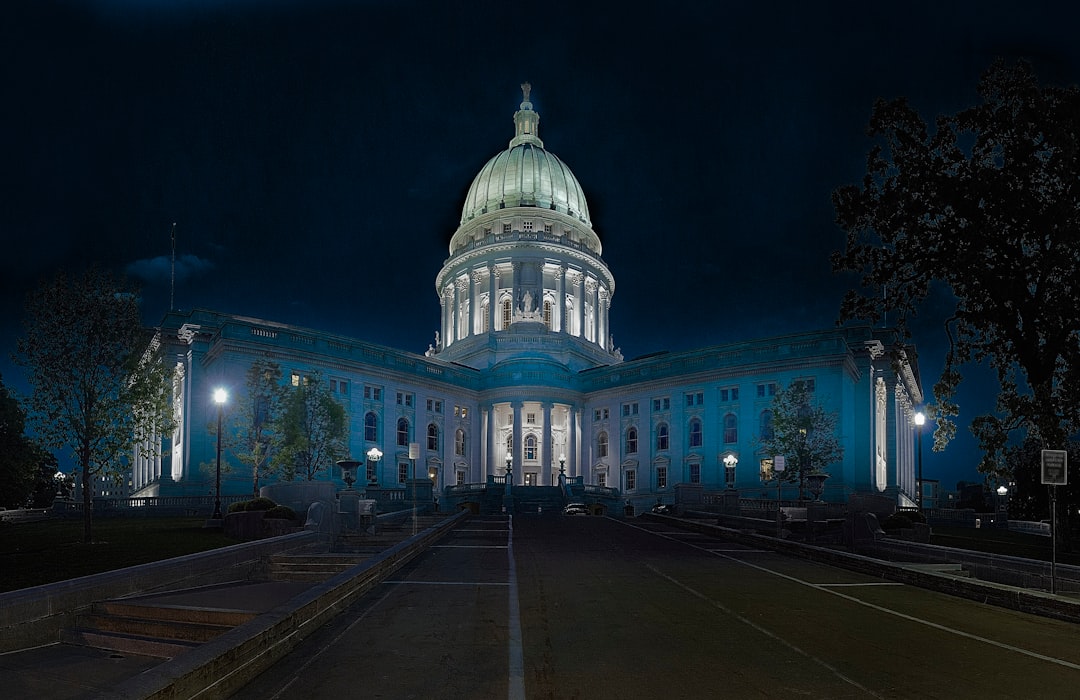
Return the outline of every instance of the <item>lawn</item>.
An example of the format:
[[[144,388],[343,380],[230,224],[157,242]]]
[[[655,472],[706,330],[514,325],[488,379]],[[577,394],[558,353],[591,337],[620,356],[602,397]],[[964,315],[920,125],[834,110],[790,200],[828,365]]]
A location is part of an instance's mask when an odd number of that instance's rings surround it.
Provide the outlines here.
[[[9,591],[78,577],[213,549],[237,543],[223,536],[220,530],[203,528],[204,518],[96,518],[93,525],[94,541],[91,545],[82,543],[83,525],[82,519],[61,519],[19,524],[0,524],[0,592]]]

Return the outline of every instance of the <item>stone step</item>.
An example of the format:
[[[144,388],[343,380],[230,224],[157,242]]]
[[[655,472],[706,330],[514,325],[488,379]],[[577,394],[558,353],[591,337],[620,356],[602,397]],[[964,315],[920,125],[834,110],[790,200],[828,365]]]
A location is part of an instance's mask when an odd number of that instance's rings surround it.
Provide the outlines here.
[[[150,619],[143,617],[129,617],[105,614],[88,613],[76,616],[76,629],[86,631],[104,632],[177,641],[201,643],[212,640],[234,626],[229,625],[173,620]]]
[[[948,574],[963,577],[970,577],[970,572],[963,569],[962,563],[909,563],[902,565],[908,568],[935,573]]]
[[[144,656],[167,659],[173,658],[199,645],[199,642],[164,639],[147,636],[83,629],[66,629],[61,631],[60,641],[64,643]]]
[[[159,605],[125,602],[121,600],[98,601],[91,606],[94,614],[159,621],[172,621],[233,627],[254,618],[256,614],[248,611],[168,605]]]

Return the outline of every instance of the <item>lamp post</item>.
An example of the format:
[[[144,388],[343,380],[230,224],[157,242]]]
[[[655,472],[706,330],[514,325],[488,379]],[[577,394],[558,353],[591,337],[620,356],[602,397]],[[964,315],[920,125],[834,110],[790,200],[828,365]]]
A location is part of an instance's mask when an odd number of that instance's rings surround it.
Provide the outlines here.
[[[921,411],[914,414],[914,421],[917,428],[917,451],[918,455],[917,478],[917,506],[920,513],[923,509],[923,488],[922,465],[922,436],[923,428],[926,418],[925,414]]]
[[[1007,507],[1007,500],[1008,488],[1003,484],[996,489],[998,497],[998,523],[999,527],[1008,528]]]
[[[377,463],[381,460],[383,453],[376,447],[372,447],[366,454],[368,461],[376,464],[376,471],[377,469]],[[365,481],[370,483],[373,480],[377,482],[377,475],[373,478],[369,475],[365,475]]]
[[[213,399],[218,406],[217,429],[216,464],[215,505],[212,519],[217,520],[221,520],[222,516],[221,509],[221,462],[222,440],[222,430],[223,408],[228,396],[227,391],[223,388],[218,388],[214,390]]]
[[[723,462],[725,466],[725,484],[728,488],[732,488],[734,484],[734,478],[729,478],[729,475],[734,476],[734,470],[738,462],[737,456],[736,458],[734,454],[730,454],[730,453],[723,458]]]

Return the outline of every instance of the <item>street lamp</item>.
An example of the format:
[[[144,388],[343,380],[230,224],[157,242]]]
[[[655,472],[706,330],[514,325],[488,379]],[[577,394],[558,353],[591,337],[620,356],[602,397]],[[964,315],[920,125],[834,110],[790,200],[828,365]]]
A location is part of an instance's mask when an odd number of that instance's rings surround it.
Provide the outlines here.
[[[999,527],[1008,528],[1008,513],[1007,500],[1008,488],[1003,483],[995,490],[999,498],[998,505],[998,523]]]
[[[560,477],[563,477],[565,474],[565,463],[566,459],[565,454],[560,454],[559,460],[560,466]]]
[[[218,406],[216,462],[215,505],[212,519],[217,520],[221,520],[222,516],[221,509],[221,460],[222,438],[222,427],[223,409],[228,397],[227,391],[223,388],[218,387],[213,394],[213,400]]]
[[[917,428],[917,436],[918,468],[917,481],[918,488],[917,497],[917,506],[920,513],[923,509],[923,488],[922,465],[922,438],[923,426],[926,420],[925,414],[921,411],[914,414],[914,421]]]
[[[730,453],[723,458],[723,462],[726,468],[725,473],[725,483],[728,488],[733,487],[735,481],[734,477],[735,473],[735,468],[738,462],[737,457],[733,454]]]
[[[376,464],[375,470],[377,470],[377,463],[381,460],[383,453],[376,447],[372,447],[366,454],[368,461]],[[370,482],[375,481],[377,482],[377,476],[373,475],[367,475],[366,481]]]

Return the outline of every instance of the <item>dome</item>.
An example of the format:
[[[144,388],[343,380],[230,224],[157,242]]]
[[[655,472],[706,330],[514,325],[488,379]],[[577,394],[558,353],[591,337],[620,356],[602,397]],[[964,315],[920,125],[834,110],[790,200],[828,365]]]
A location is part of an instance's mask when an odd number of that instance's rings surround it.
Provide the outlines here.
[[[529,97],[530,85],[526,82],[522,87],[525,97],[514,117],[516,133],[508,148],[490,159],[473,180],[463,206],[461,220],[462,224],[483,214],[510,207],[530,206],[557,211],[575,218],[591,227],[588,208],[580,183],[566,164],[553,154],[545,150],[538,136],[539,114],[533,111]]]

